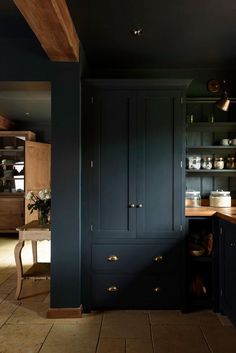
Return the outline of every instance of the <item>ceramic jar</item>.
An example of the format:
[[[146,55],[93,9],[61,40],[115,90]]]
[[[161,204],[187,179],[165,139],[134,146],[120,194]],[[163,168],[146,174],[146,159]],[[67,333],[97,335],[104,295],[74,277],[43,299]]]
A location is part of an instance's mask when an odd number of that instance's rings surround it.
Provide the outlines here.
[[[218,170],[224,169],[224,158],[222,157],[216,157],[214,160],[214,169],[220,169]]]
[[[217,190],[215,191],[211,191],[209,201],[210,207],[231,207],[231,200],[230,191],[226,191],[220,190],[222,191]]]

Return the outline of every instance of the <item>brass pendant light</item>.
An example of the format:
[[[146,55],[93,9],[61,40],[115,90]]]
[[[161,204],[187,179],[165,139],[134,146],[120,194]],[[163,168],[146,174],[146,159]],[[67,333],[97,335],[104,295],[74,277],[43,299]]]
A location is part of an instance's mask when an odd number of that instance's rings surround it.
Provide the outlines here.
[[[229,108],[230,100],[228,97],[226,86],[227,85],[225,80],[221,81],[217,80],[210,80],[207,85],[208,90],[212,93],[217,93],[221,91],[223,91],[223,95],[221,99],[216,102],[216,107],[221,110],[226,112]]]

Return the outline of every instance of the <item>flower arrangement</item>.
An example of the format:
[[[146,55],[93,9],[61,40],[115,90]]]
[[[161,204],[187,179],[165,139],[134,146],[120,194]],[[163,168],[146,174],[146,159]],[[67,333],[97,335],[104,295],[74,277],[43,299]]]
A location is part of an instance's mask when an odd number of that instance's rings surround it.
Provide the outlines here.
[[[31,215],[34,210],[38,210],[39,220],[40,224],[44,224],[48,223],[48,218],[51,207],[51,190],[49,189],[44,189],[39,191],[37,196],[33,191],[30,191],[25,198],[31,202],[27,205],[27,207],[30,211]]]

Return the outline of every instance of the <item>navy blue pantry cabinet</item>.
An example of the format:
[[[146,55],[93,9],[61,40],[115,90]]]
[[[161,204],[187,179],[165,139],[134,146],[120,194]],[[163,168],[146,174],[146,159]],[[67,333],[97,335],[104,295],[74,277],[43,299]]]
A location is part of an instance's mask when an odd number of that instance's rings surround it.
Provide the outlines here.
[[[131,80],[94,80],[85,83],[84,90],[83,129],[84,133],[83,216],[83,272],[84,304],[85,308],[112,307],[118,308],[179,307],[181,302],[181,285],[182,227],[184,214],[183,199],[183,172],[182,163],[183,153],[184,109],[183,98],[186,81],[172,80],[141,81]]]

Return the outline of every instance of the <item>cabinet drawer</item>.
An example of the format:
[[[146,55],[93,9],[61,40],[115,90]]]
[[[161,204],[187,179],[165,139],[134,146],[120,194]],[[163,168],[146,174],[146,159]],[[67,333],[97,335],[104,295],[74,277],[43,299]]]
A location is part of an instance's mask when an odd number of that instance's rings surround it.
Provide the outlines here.
[[[163,275],[157,276],[145,276],[123,275],[112,274],[108,275],[102,275],[98,274],[92,276],[92,307],[95,308],[109,307],[142,308],[179,308],[181,301],[181,278],[174,275],[167,276]]]
[[[93,245],[92,250],[92,271],[106,271],[127,273],[146,272],[148,273],[153,272],[157,273],[175,271],[179,268],[180,260],[180,252],[179,245],[167,243],[169,244],[147,245],[138,244],[134,245]]]

